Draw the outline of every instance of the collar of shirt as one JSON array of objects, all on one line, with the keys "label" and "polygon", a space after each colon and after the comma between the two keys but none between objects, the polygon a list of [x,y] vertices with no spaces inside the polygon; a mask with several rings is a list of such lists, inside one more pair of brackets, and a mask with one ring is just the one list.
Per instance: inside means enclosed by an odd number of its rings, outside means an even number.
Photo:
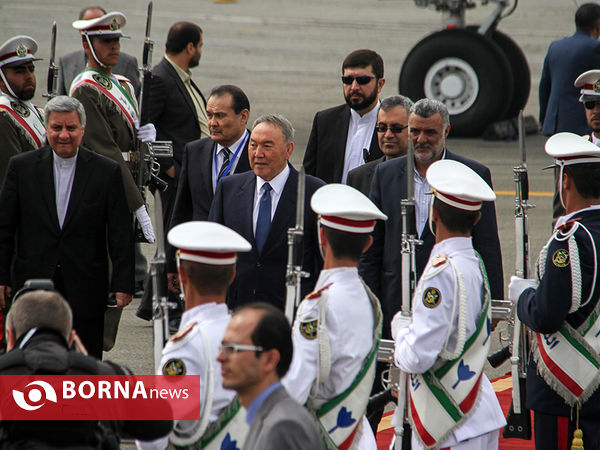
[{"label": "collar of shirt", "polygon": [[380,102],[379,99],[374,108],[362,116],[352,108],[350,110],[351,118],[351,122],[356,123],[360,123],[372,121],[376,122],[379,108],[380,108]]},{"label": "collar of shirt", "polygon": [[191,72],[188,70],[187,72],[180,67],[165,54],[164,56],[165,58],[174,68],[184,84],[189,80],[191,79]]},{"label": "collar of shirt", "polygon": [[191,322],[201,322],[208,319],[213,319],[228,316],[228,309],[225,303],[210,302],[208,303],[196,306],[184,312],[181,319],[180,330],[184,326]]},{"label": "collar of shirt", "polygon": [[354,279],[358,278],[358,271],[357,267],[336,267],[338,268],[327,269],[321,270],[316,284],[314,289],[315,291],[330,283],[343,280],[343,279],[354,278]]},{"label": "collar of shirt", "polygon": [[600,138],[598,138],[592,133],[591,135],[592,143],[600,147]]},{"label": "collar of shirt", "polygon": [[576,215],[581,213],[583,212],[596,210],[600,209],[600,205],[591,205],[591,206],[575,211],[569,214],[564,215],[559,217],[556,222],[554,226],[555,231],[556,230],[566,222]]},{"label": "collar of shirt", "polygon": [[256,397],[247,410],[246,417],[246,423],[251,426],[259,410],[265,401],[269,396],[272,392],[273,393],[277,388],[282,387],[281,381],[277,381],[264,390]]},{"label": "collar of shirt", "polygon": [[431,251],[430,255],[430,259],[435,257],[439,255],[445,255],[447,256],[456,251],[463,250],[473,249],[472,241],[472,237],[451,237],[444,240],[434,245]]},{"label": "collar of shirt", "polygon": [[370,111],[365,114],[361,117],[355,110],[350,109],[350,118],[347,133],[347,137],[344,156],[344,163],[342,173],[342,184],[346,183],[348,171],[360,166],[365,163],[364,153],[364,149],[369,150],[373,136],[374,131],[377,120],[377,115],[380,103],[378,101],[377,105]]},{"label": "collar of shirt", "polygon": [[[283,190],[289,176],[290,170],[289,165],[286,164],[285,168],[278,175],[268,182],[272,188],[271,195],[271,221],[273,218],[276,210]],[[253,233],[256,233],[256,226],[260,203],[260,199],[263,193],[262,187],[267,182],[256,175],[256,187],[253,211]]]},{"label": "collar of shirt", "polygon": [[[431,193],[430,195],[431,187],[425,177],[421,177],[415,163],[414,170],[414,181],[415,187],[414,191],[415,199],[415,210],[417,231],[420,237],[423,232],[429,216],[429,206],[431,199]],[[444,147],[441,159],[446,159],[446,148]]]},{"label": "collar of shirt", "polygon": [[[241,136],[235,143],[228,147],[231,153],[231,158],[234,159],[228,174],[233,174],[235,170],[240,159],[239,156],[243,151],[243,149],[240,150],[237,157],[234,158],[235,152],[242,143],[246,137],[247,131],[248,130],[244,130],[244,132]],[[213,156],[212,171],[212,175],[213,191],[217,190],[216,189],[216,183],[218,174],[218,170],[221,166],[224,159],[224,157],[221,151],[225,147],[217,143],[215,150],[217,157],[218,166],[216,167],[213,165],[215,160]]]},{"label": "collar of shirt", "polygon": [[65,158],[58,156],[53,150],[52,153],[55,166],[61,168],[66,168],[71,167],[76,164],[75,163],[77,158],[78,153],[78,149],[76,153],[73,157]]}]

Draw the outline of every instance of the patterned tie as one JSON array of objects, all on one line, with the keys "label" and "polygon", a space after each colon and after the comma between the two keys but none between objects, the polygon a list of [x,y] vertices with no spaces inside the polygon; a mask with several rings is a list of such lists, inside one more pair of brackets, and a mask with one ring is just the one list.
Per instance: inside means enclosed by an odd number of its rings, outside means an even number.
[{"label": "patterned tie", "polygon": [[223,177],[224,173],[230,162],[230,158],[231,152],[228,148],[224,148],[220,151],[223,156],[223,160],[217,179],[217,181],[221,179]]},{"label": "patterned tie", "polygon": [[271,221],[271,197],[270,192],[272,188],[269,183],[264,183],[263,188],[264,192],[260,199],[258,215],[256,227],[255,238],[259,253],[261,253],[269,232]]}]

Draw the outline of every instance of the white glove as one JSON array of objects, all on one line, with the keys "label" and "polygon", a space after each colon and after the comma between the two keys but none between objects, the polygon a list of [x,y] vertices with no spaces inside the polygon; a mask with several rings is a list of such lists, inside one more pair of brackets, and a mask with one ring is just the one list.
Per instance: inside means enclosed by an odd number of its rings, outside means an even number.
[{"label": "white glove", "polygon": [[508,289],[509,289],[509,299],[515,304],[516,304],[520,296],[525,289],[530,288],[537,288],[537,281],[534,279],[526,279],[512,275],[511,277]]},{"label": "white glove", "polygon": [[135,210],[136,217],[142,228],[144,236],[148,242],[153,243],[155,240],[155,236],[151,220],[147,212],[145,205],[144,205]]},{"label": "white glove", "polygon": [[148,123],[142,126],[139,126],[139,121],[135,120],[135,125],[137,132],[137,138],[144,143],[149,142],[154,142],[156,139],[156,128],[152,123]]},{"label": "white glove", "polygon": [[394,316],[391,323],[391,331],[392,337],[395,341],[400,330],[401,330],[407,327],[411,324],[412,320],[411,316],[404,315],[400,312],[397,312]]}]

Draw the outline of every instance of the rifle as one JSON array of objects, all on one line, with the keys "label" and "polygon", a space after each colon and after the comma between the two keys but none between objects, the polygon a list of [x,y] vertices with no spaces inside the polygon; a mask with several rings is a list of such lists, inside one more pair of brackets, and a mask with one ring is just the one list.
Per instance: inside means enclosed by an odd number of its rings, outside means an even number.
[{"label": "rifle", "polygon": [[58,74],[59,70],[55,63],[55,53],[57,33],[57,25],[55,20],[52,25],[51,34],[51,39],[50,56],[48,72],[47,79],[47,93],[42,96],[50,99],[54,98],[57,94],[57,84]]},{"label": "rifle", "polygon": [[[526,367],[530,340],[529,331],[520,321],[513,305],[509,320],[509,327],[512,331],[512,337],[508,346],[487,358],[494,367],[500,366],[510,355],[512,380],[512,401],[507,418],[507,424],[503,430],[503,438],[510,438],[531,439],[531,423],[530,410],[525,407],[526,390]],[[518,118],[519,141],[521,157],[521,163],[513,169],[514,179],[516,184],[515,205],[516,259],[516,275],[523,278],[529,278],[530,274],[528,222],[528,210],[534,208],[533,204],[529,203],[529,190],[526,157],[523,112],[521,111]]]},{"label": "rifle", "polygon": [[303,243],[304,211],[305,203],[305,168],[302,166],[299,172],[297,193],[296,216],[296,223],[294,228],[289,228],[287,232],[288,240],[288,256],[286,274],[286,293],[285,314],[291,324],[294,318],[295,309],[298,305],[301,299],[301,279],[309,276],[308,273],[302,270],[303,262],[303,252],[304,250]]}]

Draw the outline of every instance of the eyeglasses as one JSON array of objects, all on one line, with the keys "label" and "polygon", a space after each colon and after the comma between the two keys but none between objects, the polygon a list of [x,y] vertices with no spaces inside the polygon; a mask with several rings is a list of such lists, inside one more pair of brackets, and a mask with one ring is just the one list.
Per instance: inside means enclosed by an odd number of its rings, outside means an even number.
[{"label": "eyeglasses", "polygon": [[378,124],[377,124],[375,128],[377,132],[382,133],[386,133],[388,129],[392,132],[392,133],[397,134],[401,133],[404,129],[408,128],[408,125],[392,125],[388,127],[386,124],[380,123]]},{"label": "eyeglasses", "polygon": [[237,353],[241,351],[250,351],[261,352],[265,349],[260,346],[249,345],[230,343],[226,344],[222,344],[219,348],[219,351],[223,353],[228,356],[234,353]]},{"label": "eyeglasses", "polygon": [[596,105],[600,103],[600,101],[588,101],[584,102],[585,109],[591,110],[595,108],[596,106]]},{"label": "eyeglasses", "polygon": [[371,80],[371,79],[375,78],[374,76],[362,75],[360,76],[342,76],[341,78],[343,83],[347,85],[351,85],[355,80],[360,85],[364,85],[368,84]]}]

